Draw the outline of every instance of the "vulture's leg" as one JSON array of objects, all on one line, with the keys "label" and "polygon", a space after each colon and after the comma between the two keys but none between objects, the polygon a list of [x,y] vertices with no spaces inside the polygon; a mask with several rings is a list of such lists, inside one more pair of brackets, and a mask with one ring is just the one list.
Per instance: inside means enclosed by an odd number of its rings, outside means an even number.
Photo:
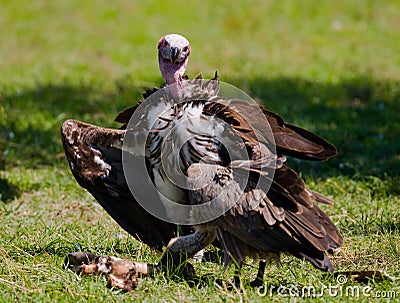
[{"label": "vulture's leg", "polygon": [[[256,278],[252,281],[250,282],[250,286],[253,287],[258,287],[263,285],[264,281],[264,274],[267,262],[266,260],[260,260],[257,274]],[[237,264],[236,267],[234,275],[234,282],[235,286],[239,288],[240,286],[240,275],[242,264]]]},{"label": "vulture's leg", "polygon": [[264,277],[265,269],[267,264],[271,265],[274,264],[278,267],[282,266],[281,265],[280,261],[279,254],[273,253],[269,253],[263,257],[265,257],[265,259],[261,259],[259,263],[259,266],[256,278],[249,284],[253,287],[256,287],[263,286],[264,282]]},{"label": "vulture's leg", "polygon": [[236,267],[234,274],[234,283],[235,287],[240,288],[240,276],[242,264],[237,264]]},{"label": "vulture's leg", "polygon": [[256,278],[252,281],[250,282],[250,286],[253,287],[258,287],[263,285],[264,283],[264,274],[267,262],[266,260],[260,260],[257,274]]},{"label": "vulture's leg", "polygon": [[194,270],[191,264],[187,262],[187,259],[193,257],[198,252],[207,246],[215,239],[216,235],[215,230],[197,230],[196,232],[190,235],[178,237],[170,240],[166,250],[160,262],[161,268],[163,271],[169,275],[175,275],[182,276],[185,278],[192,278],[194,275]]},{"label": "vulture's leg", "polygon": [[[187,234],[185,235],[187,235],[195,232],[192,227],[184,226],[178,226],[177,229],[177,235],[179,236]],[[192,258],[194,263],[201,263],[203,260],[204,254],[204,250],[201,250],[194,254],[194,255]]]}]

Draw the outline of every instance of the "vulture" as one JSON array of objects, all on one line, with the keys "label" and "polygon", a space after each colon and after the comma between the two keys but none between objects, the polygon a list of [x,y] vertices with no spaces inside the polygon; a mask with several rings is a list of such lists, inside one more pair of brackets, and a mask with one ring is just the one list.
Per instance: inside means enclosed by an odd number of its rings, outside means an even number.
[{"label": "vulture", "polygon": [[[324,161],[337,155],[337,150],[331,143],[308,131],[285,122],[281,116],[245,99],[225,97],[220,92],[221,85],[217,78],[208,81],[198,78],[189,81],[184,75],[190,51],[189,41],[180,35],[173,34],[162,37],[158,44],[158,56],[160,71],[167,85],[164,89],[147,91],[144,100],[120,113],[115,120],[124,124],[120,129],[105,128],[74,120],[66,120],[61,129],[63,145],[72,173],[79,184],[88,190],[117,223],[136,238],[159,250],[168,246],[159,263],[163,270],[170,271],[180,266],[183,260],[193,256],[214,241],[224,250],[224,265],[234,262],[239,268],[247,256],[278,262],[280,253],[286,253],[308,261],[316,268],[324,271],[333,271],[333,267],[327,255],[342,245],[343,240],[337,228],[325,213],[319,208],[318,203],[333,204],[331,200],[307,188],[303,180],[288,166],[285,156],[314,161]],[[258,282],[262,280],[266,262],[261,262],[257,278]],[[180,233],[177,224],[190,226],[194,230]],[[156,195],[147,195],[153,188],[146,183],[147,177],[156,191]],[[142,163],[147,175],[142,178],[142,167],[133,163]],[[134,178],[127,176],[133,171]]]}]

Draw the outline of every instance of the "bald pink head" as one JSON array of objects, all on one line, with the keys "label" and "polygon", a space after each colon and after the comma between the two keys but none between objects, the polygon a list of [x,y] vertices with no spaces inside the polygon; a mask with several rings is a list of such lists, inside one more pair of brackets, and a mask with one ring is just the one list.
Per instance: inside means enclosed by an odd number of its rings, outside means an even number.
[{"label": "bald pink head", "polygon": [[179,83],[177,84],[182,84],[183,76],[185,72],[190,52],[190,45],[188,40],[182,36],[177,34],[170,34],[162,37],[158,44],[158,53],[159,67],[162,75],[167,85]]}]

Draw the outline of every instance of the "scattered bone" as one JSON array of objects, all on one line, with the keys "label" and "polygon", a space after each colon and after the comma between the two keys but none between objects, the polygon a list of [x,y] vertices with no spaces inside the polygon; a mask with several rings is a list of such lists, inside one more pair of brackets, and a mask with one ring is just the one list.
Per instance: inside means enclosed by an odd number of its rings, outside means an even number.
[{"label": "scattered bone", "polygon": [[85,252],[75,252],[67,255],[67,256],[64,262],[64,267],[85,275],[91,275],[104,274],[108,279],[108,283],[110,287],[118,288],[124,291],[132,291],[138,286],[138,277],[143,277],[148,275],[151,276],[159,269],[154,265],[141,262],[135,262],[124,259],[121,259],[104,255],[100,256]]}]

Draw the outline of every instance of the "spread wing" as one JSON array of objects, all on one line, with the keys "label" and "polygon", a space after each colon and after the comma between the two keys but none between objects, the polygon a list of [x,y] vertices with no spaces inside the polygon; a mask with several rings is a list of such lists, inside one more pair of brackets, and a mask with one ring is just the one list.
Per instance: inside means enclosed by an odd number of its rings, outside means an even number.
[{"label": "spread wing", "polygon": [[268,110],[263,107],[261,107],[266,117],[274,135],[275,143],[276,144],[278,153],[293,157],[300,159],[321,161],[322,160],[326,160],[337,155],[337,150],[334,145],[330,143],[318,136],[302,128],[285,122],[281,116]]},{"label": "spread wing", "polygon": [[88,190],[117,223],[137,239],[160,251],[163,246],[168,244],[169,240],[175,236],[176,226],[158,219],[142,208],[132,195],[125,180],[122,165],[122,141],[125,135],[125,131],[99,127],[74,120],[68,120],[63,123],[61,132],[64,150],[72,173],[80,186]]},{"label": "spread wing", "polygon": [[[297,126],[285,122],[281,116],[268,110],[264,107],[255,103],[250,103],[244,100],[233,99],[231,100],[225,101],[225,104],[236,112],[240,113],[245,117],[253,117],[253,113],[257,111],[260,108],[266,119],[272,132],[276,146],[276,150],[279,155],[285,155],[300,159],[319,161],[324,161],[337,155],[337,150],[335,146],[317,135]],[[263,129],[265,123],[265,119],[259,121],[255,120],[251,120],[252,127],[256,129]]]}]

